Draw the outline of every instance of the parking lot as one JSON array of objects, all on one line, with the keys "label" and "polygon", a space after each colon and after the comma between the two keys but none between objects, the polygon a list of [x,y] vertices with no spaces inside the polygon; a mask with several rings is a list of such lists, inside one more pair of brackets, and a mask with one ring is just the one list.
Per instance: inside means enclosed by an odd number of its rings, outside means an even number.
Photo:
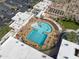
[{"label": "parking lot", "polygon": [[31,5],[31,1],[29,0],[7,0],[3,1],[3,0],[2,1],[0,0],[0,26],[1,26],[6,23],[9,23],[10,22],[12,17],[18,12],[23,12],[27,11],[30,7]]}]

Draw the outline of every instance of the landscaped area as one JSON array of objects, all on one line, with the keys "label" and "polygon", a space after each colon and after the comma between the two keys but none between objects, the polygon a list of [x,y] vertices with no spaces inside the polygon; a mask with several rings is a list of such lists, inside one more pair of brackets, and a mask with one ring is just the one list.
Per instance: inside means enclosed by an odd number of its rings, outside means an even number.
[{"label": "landscaped area", "polygon": [[0,41],[2,37],[9,31],[10,31],[11,27],[10,29],[8,25],[3,25],[5,26],[1,26],[0,29]]},{"label": "landscaped area", "polygon": [[59,21],[58,19],[58,23],[59,23],[66,29],[75,29],[73,30],[79,29],[79,24],[76,23],[72,21],[68,21],[60,19]]},{"label": "landscaped area", "polygon": [[76,33],[72,32],[68,33],[67,34],[67,40],[72,42],[77,43],[77,37]]},{"label": "landscaped area", "polygon": [[39,2],[41,1],[39,0],[32,0],[32,4],[33,6]]}]

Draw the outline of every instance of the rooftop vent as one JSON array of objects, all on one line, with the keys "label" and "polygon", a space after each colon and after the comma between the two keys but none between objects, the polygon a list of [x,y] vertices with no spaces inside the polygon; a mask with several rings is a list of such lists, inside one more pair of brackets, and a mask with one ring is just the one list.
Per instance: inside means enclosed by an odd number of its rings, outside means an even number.
[{"label": "rooftop vent", "polygon": [[79,57],[79,49],[75,49],[75,56]]}]

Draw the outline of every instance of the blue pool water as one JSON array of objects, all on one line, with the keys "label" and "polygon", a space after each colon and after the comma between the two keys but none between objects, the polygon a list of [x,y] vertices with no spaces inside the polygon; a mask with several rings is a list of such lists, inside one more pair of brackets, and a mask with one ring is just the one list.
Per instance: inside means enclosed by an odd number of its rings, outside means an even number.
[{"label": "blue pool water", "polygon": [[34,42],[38,44],[39,45],[43,45],[48,35],[44,32],[51,32],[52,31],[52,27],[47,23],[41,22],[38,23],[39,26],[34,28],[27,36],[26,38],[29,40]]},{"label": "blue pool water", "polygon": [[39,45],[43,45],[46,38],[47,38],[47,34],[43,34],[36,31],[37,30],[33,30],[28,34],[27,39],[32,41],[38,44]]},{"label": "blue pool water", "polygon": [[39,27],[38,29],[40,33],[41,31],[44,32],[51,32],[52,31],[52,27],[47,23],[41,22],[38,23]]}]

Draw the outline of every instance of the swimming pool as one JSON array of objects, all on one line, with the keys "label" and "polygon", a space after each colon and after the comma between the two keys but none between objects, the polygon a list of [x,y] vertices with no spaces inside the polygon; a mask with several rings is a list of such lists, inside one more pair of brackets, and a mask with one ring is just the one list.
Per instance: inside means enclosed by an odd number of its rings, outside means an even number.
[{"label": "swimming pool", "polygon": [[33,30],[28,34],[27,39],[36,43],[39,45],[43,45],[46,38],[47,38],[47,34],[43,34],[36,31],[38,30]]},{"label": "swimming pool", "polygon": [[40,33],[40,31],[45,32],[51,32],[52,30],[51,24],[50,26],[48,23],[42,22],[38,22],[39,28],[38,29]]},{"label": "swimming pool", "polygon": [[39,45],[43,45],[48,35],[48,34],[45,33],[47,32],[51,32],[52,31],[52,27],[47,23],[43,22],[38,22],[38,26],[33,28],[33,30],[28,34],[26,38],[29,40],[34,42],[38,44]]},{"label": "swimming pool", "polygon": [[52,29],[51,25],[47,24],[49,23],[42,22],[38,22],[37,25],[33,26],[34,29],[38,30],[39,33],[43,33],[47,32],[48,33],[52,31]]}]

